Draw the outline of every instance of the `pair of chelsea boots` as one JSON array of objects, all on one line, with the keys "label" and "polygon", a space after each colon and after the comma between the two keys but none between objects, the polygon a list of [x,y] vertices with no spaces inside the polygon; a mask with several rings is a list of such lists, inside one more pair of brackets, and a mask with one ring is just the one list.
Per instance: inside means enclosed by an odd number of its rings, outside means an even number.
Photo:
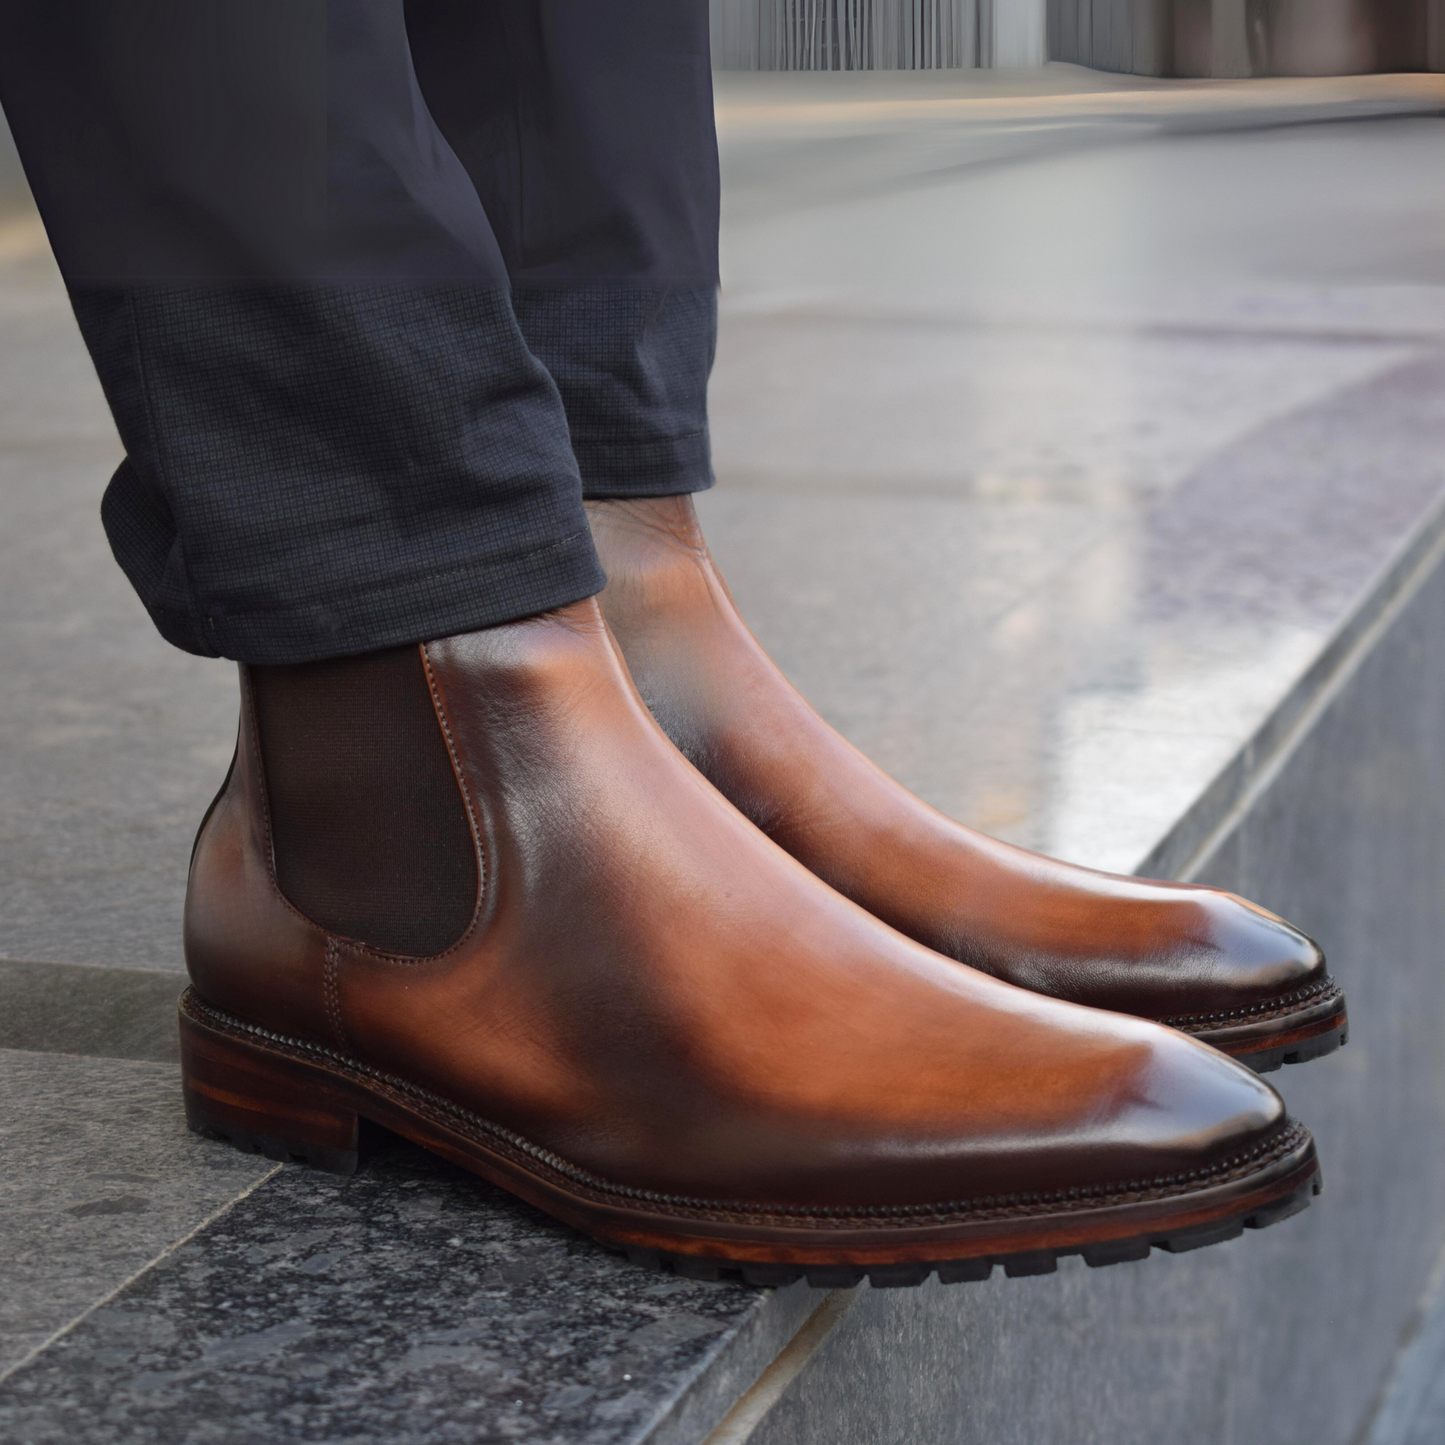
[{"label": "pair of chelsea boots", "polygon": [[1320,1184],[1313,1140],[1253,1070],[1313,1056],[1344,1040],[1345,1007],[1314,944],[1274,916],[1219,891],[1092,874],[992,841],[940,817],[878,772],[809,710],[748,634],[708,556],[687,498],[590,504],[609,585],[603,595],[537,618],[359,658],[284,668],[243,667],[241,736],[231,774],[199,831],[184,926],[192,985],[180,1004],[184,1081],[191,1125],[267,1155],[353,1169],[361,1119],[392,1128],[637,1259],[704,1279],[739,1273],[755,1283],[900,1284],[1046,1271],[1068,1252],[1100,1265],[1220,1241],[1303,1209]]}]

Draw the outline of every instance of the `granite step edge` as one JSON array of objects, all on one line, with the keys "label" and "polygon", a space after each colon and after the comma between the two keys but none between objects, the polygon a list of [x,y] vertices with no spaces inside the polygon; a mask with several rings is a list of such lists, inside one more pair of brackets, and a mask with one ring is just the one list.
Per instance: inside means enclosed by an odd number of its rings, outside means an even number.
[{"label": "granite step edge", "polygon": [[187,979],[179,972],[58,962],[0,959],[0,1049],[134,1060],[179,1066],[179,1046],[175,1007]]},{"label": "granite step edge", "polygon": [[858,1293],[813,1288],[801,1281],[763,1295],[748,1316],[723,1338],[693,1374],[661,1408],[656,1418],[632,1438],[630,1445],[710,1445],[714,1431],[734,1407],[779,1359],[825,1304],[836,1296]]},{"label": "granite step edge", "polygon": [[1445,494],[1444,490],[1356,598],[1310,664],[1290,686],[1256,730],[1133,869],[1136,876],[1187,881],[1197,878],[1223,841],[1309,733],[1326,705],[1344,688],[1394,619],[1445,562]]}]

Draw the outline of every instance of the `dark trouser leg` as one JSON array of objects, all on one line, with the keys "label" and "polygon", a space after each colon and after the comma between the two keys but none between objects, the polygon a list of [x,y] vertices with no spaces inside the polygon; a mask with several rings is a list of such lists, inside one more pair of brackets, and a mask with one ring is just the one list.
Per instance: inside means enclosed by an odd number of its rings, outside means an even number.
[{"label": "dark trouser leg", "polygon": [[311,660],[464,631],[566,604],[601,586],[556,384],[528,349],[511,305],[506,267],[482,204],[427,112],[415,82],[399,0],[155,0],[143,6],[116,0],[15,0],[0,12],[0,93],[128,454],[103,504],[111,545],[164,635],[187,650],[269,663]]},{"label": "dark trouser leg", "polygon": [[587,497],[659,495],[699,490],[711,484],[705,391],[716,332],[718,177],[705,0],[592,0],[586,6],[552,0],[407,0],[407,19],[419,77],[432,112],[466,168],[493,222],[512,283],[515,310],[530,347],[555,378],[563,399]]}]

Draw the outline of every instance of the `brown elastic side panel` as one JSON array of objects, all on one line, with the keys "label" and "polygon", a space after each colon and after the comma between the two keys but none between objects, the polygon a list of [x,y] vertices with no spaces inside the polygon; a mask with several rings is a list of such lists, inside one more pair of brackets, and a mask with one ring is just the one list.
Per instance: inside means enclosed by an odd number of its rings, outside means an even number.
[{"label": "brown elastic side panel", "polygon": [[282,892],[300,911],[322,927],[389,952],[423,956],[440,952],[459,939],[469,924],[477,899],[478,869],[467,813],[433,705],[418,647],[408,646],[356,657],[294,666],[250,667],[269,802],[277,876]]}]

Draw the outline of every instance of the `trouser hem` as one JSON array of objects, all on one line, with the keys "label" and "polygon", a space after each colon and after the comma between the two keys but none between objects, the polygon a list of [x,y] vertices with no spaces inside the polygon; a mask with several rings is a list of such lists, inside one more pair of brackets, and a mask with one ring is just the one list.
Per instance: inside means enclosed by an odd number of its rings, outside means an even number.
[{"label": "trouser hem", "polygon": [[[589,532],[586,528],[519,558],[464,564],[370,585],[351,594],[278,609],[208,612],[195,626],[209,653],[253,664],[292,664],[356,654],[474,631],[546,612],[596,594],[606,583]],[[151,615],[164,633],[177,619],[158,616],[158,608]],[[172,634],[169,639],[193,652],[202,650]]]},{"label": "trouser hem", "polygon": [[705,431],[688,437],[639,444],[574,442],[574,451],[582,474],[584,498],[594,500],[607,498],[673,495],[707,490],[714,484],[708,435]]}]

